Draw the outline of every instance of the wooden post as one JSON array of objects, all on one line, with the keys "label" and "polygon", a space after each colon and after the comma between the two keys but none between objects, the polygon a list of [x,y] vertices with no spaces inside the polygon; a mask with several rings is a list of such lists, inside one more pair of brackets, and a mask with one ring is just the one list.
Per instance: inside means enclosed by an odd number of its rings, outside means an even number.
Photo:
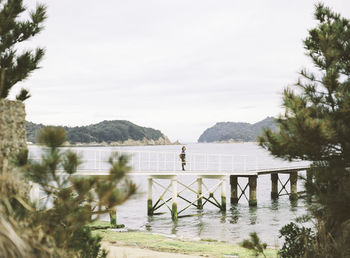
[{"label": "wooden post", "polygon": [[238,202],[238,193],[237,189],[238,185],[238,177],[233,175],[230,175],[230,179],[231,195],[231,204],[237,204]]},{"label": "wooden post", "polygon": [[226,211],[226,176],[223,176],[221,180],[221,209],[222,211]]},{"label": "wooden post", "polygon": [[117,216],[116,211],[117,213],[116,206],[109,208],[110,224],[113,226],[117,226]]},{"label": "wooden post", "polygon": [[203,209],[203,206],[202,197],[200,197],[202,194],[202,185],[203,181],[201,180],[204,180],[200,177],[197,177],[198,188],[197,195],[198,200],[197,201],[197,205],[198,209]]},{"label": "wooden post", "polygon": [[40,192],[39,184],[35,183],[32,183],[32,190],[31,188],[32,196],[32,201],[37,211],[38,209],[39,211]]},{"label": "wooden post", "polygon": [[153,211],[152,196],[152,190],[153,180],[150,176],[148,179],[148,191],[147,208],[147,212],[148,216],[152,216],[153,215]]},{"label": "wooden post", "polygon": [[298,172],[291,172],[290,175],[290,197],[289,195],[290,200],[296,200],[298,199],[297,192],[297,184]]},{"label": "wooden post", "polygon": [[313,181],[313,174],[311,170],[312,169],[307,169],[306,172],[306,180],[308,184],[311,184]]},{"label": "wooden post", "polygon": [[278,173],[271,173],[271,198],[273,199],[277,199],[279,197],[278,194]]},{"label": "wooden post", "polygon": [[256,192],[257,186],[257,177],[256,175],[254,176],[249,176],[249,206],[257,206]]},{"label": "wooden post", "polygon": [[313,173],[312,169],[307,169],[306,172],[306,186],[305,184],[306,188],[307,197],[306,199],[309,204],[311,203],[312,199],[312,195],[310,190],[312,189],[313,179]]},{"label": "wooden post", "polygon": [[172,209],[171,214],[172,212],[172,218],[173,220],[177,220],[178,216],[177,207],[177,194],[178,196],[177,187],[177,178],[175,175],[175,177],[171,179],[172,187]]}]

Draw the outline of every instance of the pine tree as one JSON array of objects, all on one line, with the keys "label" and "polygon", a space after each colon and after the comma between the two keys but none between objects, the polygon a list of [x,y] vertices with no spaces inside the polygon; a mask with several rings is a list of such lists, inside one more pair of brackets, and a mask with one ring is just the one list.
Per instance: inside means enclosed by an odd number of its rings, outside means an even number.
[{"label": "pine tree", "polygon": [[[101,237],[92,233],[89,224],[97,220],[101,214],[108,214],[110,210],[126,201],[135,191],[137,187],[124,176],[132,169],[128,165],[128,158],[122,155],[114,154],[109,159],[110,167],[109,174],[105,176],[76,176],[77,169],[81,163],[80,157],[76,153],[61,148],[66,139],[66,134],[64,128],[46,127],[39,132],[38,142],[43,145],[41,160],[37,161],[28,159],[28,150],[21,151],[12,159],[13,169],[5,174],[0,174],[0,256],[11,257],[72,257],[99,258],[106,257],[107,253],[101,247]],[[45,197],[42,201],[32,203],[28,198],[28,183],[25,179],[38,184]]]},{"label": "pine tree", "polygon": [[267,129],[260,138],[260,145],[268,150],[275,156],[290,160],[298,159],[312,161],[315,178],[314,184],[309,185],[308,189],[315,194],[315,202],[312,208],[312,213],[318,222],[316,226],[318,230],[316,245],[323,257],[346,257],[350,255],[350,180],[349,176],[350,158],[350,21],[321,4],[316,5],[315,17],[318,21],[318,25],[309,31],[309,35],[304,41],[305,52],[312,60],[314,67],[311,71],[304,69],[300,72],[300,78],[294,86],[285,89],[283,95],[283,104],[285,111],[277,120],[279,127],[279,132],[275,133]]},{"label": "pine tree", "polygon": [[[29,14],[29,19],[27,20],[20,19],[20,17],[26,10],[22,0],[9,0],[5,1],[1,0],[0,3],[0,99],[8,97],[11,88],[17,83],[27,78],[31,73],[33,71],[39,68],[39,63],[42,59],[45,52],[43,48],[38,48],[34,51],[30,50],[25,51],[19,54],[17,48],[20,43],[31,38],[40,32],[43,28],[43,23],[46,18],[46,7],[43,5],[38,5],[35,11],[31,11]],[[27,90],[22,88],[21,92],[17,95],[17,99],[22,101],[30,97]]]}]

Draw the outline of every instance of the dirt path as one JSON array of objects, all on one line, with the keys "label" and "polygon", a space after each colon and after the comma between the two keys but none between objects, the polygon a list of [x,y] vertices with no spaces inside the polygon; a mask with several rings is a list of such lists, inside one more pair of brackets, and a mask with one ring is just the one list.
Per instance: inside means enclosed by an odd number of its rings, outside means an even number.
[{"label": "dirt path", "polygon": [[125,246],[122,245],[120,246],[109,243],[103,243],[103,247],[109,251],[108,258],[203,258],[203,256],[199,256],[180,254],[176,253],[164,252],[154,251],[152,250],[135,247]]}]

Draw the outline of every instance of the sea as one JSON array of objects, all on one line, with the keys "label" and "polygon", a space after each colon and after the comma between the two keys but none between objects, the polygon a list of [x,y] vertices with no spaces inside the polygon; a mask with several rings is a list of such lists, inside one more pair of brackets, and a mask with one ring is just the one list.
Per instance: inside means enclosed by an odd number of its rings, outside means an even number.
[{"label": "sea", "polygon": [[[271,188],[271,180],[270,175],[259,175],[257,182],[257,207],[248,206],[249,191],[247,187],[245,198],[244,194],[237,205],[230,205],[230,194],[229,183],[227,183],[227,209],[224,213],[211,203],[206,203],[202,211],[195,207],[191,207],[185,210],[181,215],[187,215],[178,219],[177,221],[173,221],[168,207],[165,205],[159,210],[162,214],[147,217],[147,175],[130,176],[130,178],[137,186],[137,193],[126,202],[117,208],[117,224],[124,224],[127,230],[143,231],[168,235],[180,238],[194,240],[207,239],[227,242],[236,244],[249,237],[249,233],[257,232],[263,242],[265,242],[270,246],[281,246],[284,240],[279,235],[279,230],[285,225],[293,221],[297,218],[307,213],[305,200],[300,199],[295,202],[291,202],[288,195],[281,196],[276,200],[271,200],[270,196]],[[260,147],[255,143],[190,143],[185,145],[187,157],[212,156],[232,157],[232,162],[242,170],[247,171],[262,168],[267,169],[308,165],[308,162],[301,161],[290,162],[272,157],[268,152]],[[136,146],[114,147],[77,147],[69,148],[83,156],[90,155],[97,156],[101,153],[108,156],[114,152],[147,153],[165,153],[176,156],[180,154],[182,145],[166,145],[162,146]],[[169,184],[170,180],[158,179],[153,190],[153,204],[162,195],[163,189],[160,185],[166,188]],[[195,200],[195,194],[178,183],[178,191],[182,191],[181,195],[189,200]],[[190,185],[195,180],[194,176],[186,175],[186,171],[177,179],[185,185]],[[32,157],[40,155],[40,147],[30,145],[29,150]],[[205,185],[210,188],[219,182],[214,179],[203,179]],[[185,208],[189,204],[179,198],[178,210]],[[242,190],[247,185],[247,178],[240,178],[239,183]],[[282,173],[279,177],[283,185],[288,179],[288,175]],[[221,198],[220,187],[213,195],[219,202]],[[298,191],[303,191],[303,180],[298,180]],[[180,161],[176,158],[176,169],[181,169]],[[109,217],[103,214],[100,219],[108,221]],[[171,193],[166,193],[162,199],[170,198]],[[285,187],[288,192],[290,187],[288,182]],[[305,170],[298,174],[305,177]],[[191,187],[196,190],[195,182]],[[278,189],[281,190],[281,184]],[[285,193],[284,189],[281,193]]]}]

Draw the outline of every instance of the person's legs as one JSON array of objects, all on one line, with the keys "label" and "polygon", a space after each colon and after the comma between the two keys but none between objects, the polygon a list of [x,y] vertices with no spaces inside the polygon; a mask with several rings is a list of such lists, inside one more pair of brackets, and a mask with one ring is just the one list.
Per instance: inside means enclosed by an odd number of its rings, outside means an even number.
[{"label": "person's legs", "polygon": [[182,169],[184,172],[185,168],[185,163],[186,165],[185,161],[182,161]]}]

